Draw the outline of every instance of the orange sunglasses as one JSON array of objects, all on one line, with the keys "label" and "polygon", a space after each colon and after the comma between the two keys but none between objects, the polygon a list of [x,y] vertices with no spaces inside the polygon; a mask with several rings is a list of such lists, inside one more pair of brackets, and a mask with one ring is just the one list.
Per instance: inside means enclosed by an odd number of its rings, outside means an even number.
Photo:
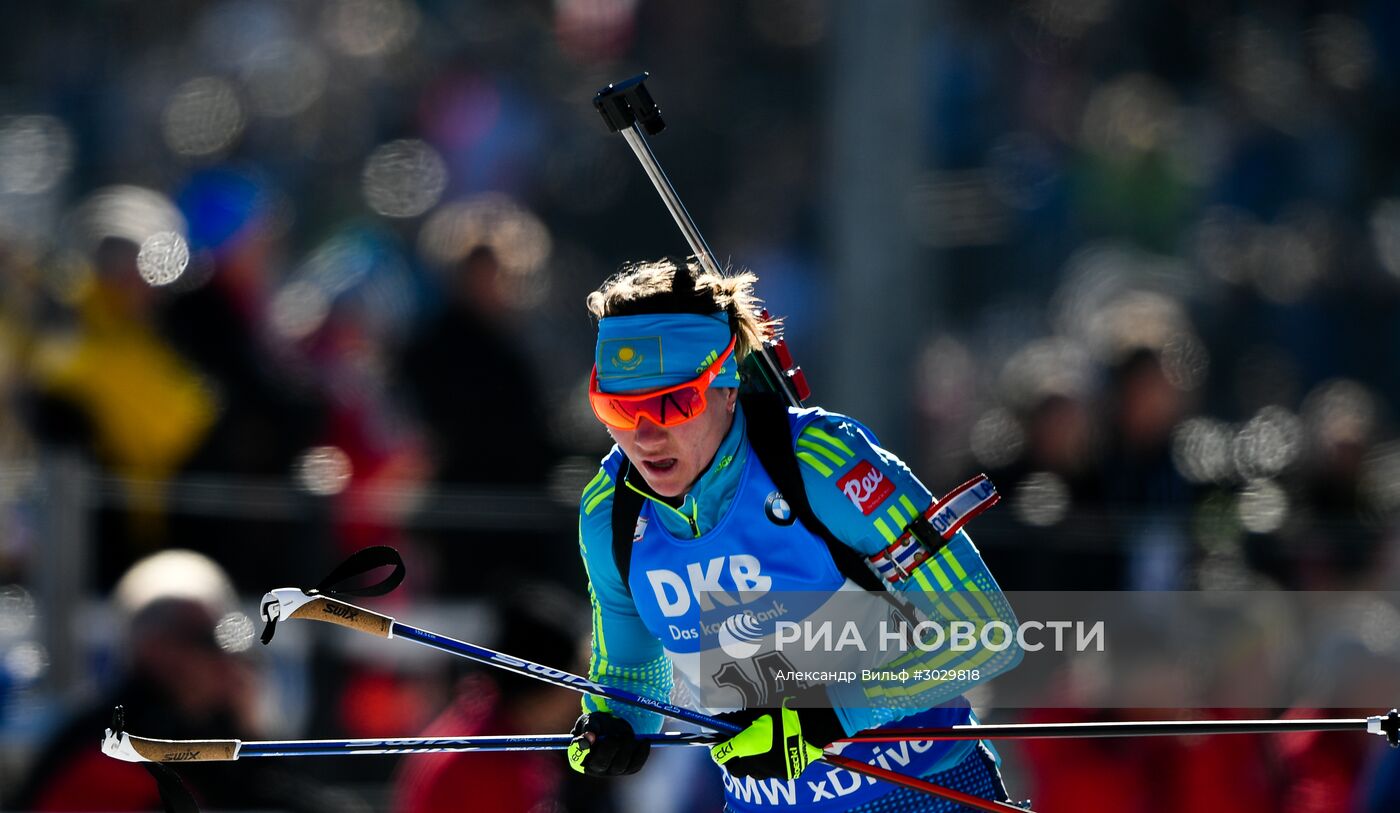
[{"label": "orange sunglasses", "polygon": [[590,404],[596,416],[607,426],[623,430],[634,430],[643,416],[659,426],[672,428],[699,416],[706,408],[706,392],[736,348],[737,337],[732,337],[724,352],[694,380],[666,388],[639,393],[604,393],[599,390],[596,363],[591,373],[589,396]]}]

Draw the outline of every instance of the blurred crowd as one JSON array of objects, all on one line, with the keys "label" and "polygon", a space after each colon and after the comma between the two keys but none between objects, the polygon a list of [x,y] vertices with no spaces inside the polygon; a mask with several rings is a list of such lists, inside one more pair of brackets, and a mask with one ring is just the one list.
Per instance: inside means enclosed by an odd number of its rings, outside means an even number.
[{"label": "blurred crowd", "polygon": [[[648,68],[671,127],[654,145],[712,246],[761,275],[760,288],[824,401],[822,356],[844,333],[877,328],[844,321],[830,281],[862,271],[825,260],[827,136],[831,54],[847,10],[833,0],[485,2],[481,0],[254,0],[68,2],[10,8],[0,35],[0,538],[0,798],[41,808],[73,715],[89,727],[113,695],[141,696],[178,732],[355,736],[564,730],[573,708],[479,673],[396,663],[311,640],[297,731],[253,711],[234,663],[250,664],[251,623],[230,597],[315,581],[344,554],[369,544],[395,544],[411,565],[399,605],[467,604],[499,641],[553,641],[547,660],[576,668],[578,629],[512,631],[524,583],[555,618],[586,615],[572,512],[608,441],[583,399],[593,341],[581,300],[623,261],[684,252],[684,245],[624,145],[605,131],[589,99],[604,84]],[[918,397],[896,410],[902,455],[936,493],[986,470],[1006,499],[971,530],[1004,589],[1393,589],[1400,514],[1400,377],[1400,5],[1384,0],[1217,3],[1200,0],[945,0],[918,7],[919,173],[900,190],[930,314],[905,362]],[[1115,810],[1384,810],[1400,799],[1400,763],[1345,742],[1300,736],[1275,743],[1009,750],[1008,776],[1050,813],[1112,796]],[[489,775],[540,794],[490,802],[491,809],[709,809],[704,794],[658,802],[665,785],[626,785],[615,801],[532,755],[305,766],[323,787],[293,794],[345,810],[344,785],[404,811],[428,811]],[[80,679],[55,688],[48,673],[54,568],[91,603],[114,597],[130,658],[84,651]],[[218,607],[175,594],[122,599],[137,561],[183,549]],[[181,697],[147,679],[172,668],[154,654],[223,676],[223,699]],[[1400,639],[1340,632],[1337,643],[1391,664]],[[225,774],[206,793],[232,807],[271,804]],[[1300,708],[1345,705],[1342,691],[1299,695]]]}]

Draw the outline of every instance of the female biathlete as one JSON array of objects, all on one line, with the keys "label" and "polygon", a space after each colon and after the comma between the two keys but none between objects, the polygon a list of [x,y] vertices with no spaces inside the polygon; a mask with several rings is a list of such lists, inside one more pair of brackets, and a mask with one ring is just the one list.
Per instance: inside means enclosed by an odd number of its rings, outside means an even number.
[{"label": "female biathlete", "polygon": [[[865,589],[938,622],[1016,622],[971,540],[961,531],[947,540],[930,533],[923,513],[934,503],[930,491],[859,422],[822,409],[777,407],[777,423],[753,405],[767,402],[740,396],[741,366],[772,328],[761,321],[752,273],[713,275],[691,258],[630,265],[609,280],[586,301],[599,326],[589,401],[616,444],[582,494],[579,541],[590,584],[593,632],[590,680],[669,701],[677,673],[690,699],[746,729],[715,747],[730,811],[954,811],[953,803],[835,768],[821,761],[821,748],[842,736],[882,726],[947,726],[974,722],[963,692],[1015,665],[1021,655],[1016,645],[915,649],[897,665],[900,679],[829,682],[803,680],[801,654],[774,651],[774,624],[827,608],[836,591]],[[988,799],[1006,800],[995,755],[984,743],[940,741],[891,745],[849,744],[841,753]],[[569,752],[570,765],[584,775],[632,774],[642,768],[650,749],[634,733],[660,731],[660,716],[588,695]],[[787,464],[801,472],[787,480],[773,471]],[[706,623],[716,609],[727,624]]]}]

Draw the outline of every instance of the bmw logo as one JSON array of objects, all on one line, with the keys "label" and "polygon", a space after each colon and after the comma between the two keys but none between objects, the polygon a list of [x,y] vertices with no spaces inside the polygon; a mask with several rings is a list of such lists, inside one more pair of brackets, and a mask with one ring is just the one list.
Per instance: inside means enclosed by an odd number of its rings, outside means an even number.
[{"label": "bmw logo", "polygon": [[768,495],[765,505],[765,511],[770,520],[776,524],[786,526],[793,524],[795,517],[790,505],[781,493],[775,490]]}]

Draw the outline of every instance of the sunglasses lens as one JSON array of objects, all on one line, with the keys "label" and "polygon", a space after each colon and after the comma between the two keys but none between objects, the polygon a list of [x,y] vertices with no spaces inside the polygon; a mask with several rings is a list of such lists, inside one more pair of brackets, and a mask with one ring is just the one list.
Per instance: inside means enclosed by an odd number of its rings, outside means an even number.
[{"label": "sunglasses lens", "polygon": [[661,426],[674,426],[692,419],[705,409],[705,401],[703,391],[693,385],[673,391],[640,398],[596,397],[592,399],[595,412],[604,423],[619,429],[634,429],[642,416]]},{"label": "sunglasses lens", "polygon": [[699,414],[704,409],[705,403],[702,391],[697,387],[691,386],[659,397],[660,403],[656,405],[659,414],[657,424],[664,426],[670,426],[689,420]]}]

